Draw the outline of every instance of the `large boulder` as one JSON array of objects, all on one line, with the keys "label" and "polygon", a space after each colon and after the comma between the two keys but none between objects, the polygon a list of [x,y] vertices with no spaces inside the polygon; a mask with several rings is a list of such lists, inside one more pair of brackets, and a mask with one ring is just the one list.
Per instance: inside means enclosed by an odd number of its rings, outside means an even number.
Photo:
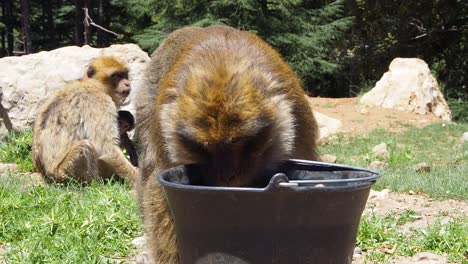
[{"label": "large boulder", "polygon": [[126,44],[122,45],[113,45],[107,48],[98,49],[87,46],[80,47],[74,46],[60,48],[55,50],[17,57],[7,57],[0,59],[0,102],[0,136],[4,136],[6,131],[27,129],[32,127],[37,113],[38,106],[50,95],[56,90],[73,81],[82,78],[89,63],[96,58],[103,55],[115,55],[128,63],[130,68],[130,79],[133,91],[127,103],[126,109],[132,109],[131,100],[136,91],[142,85],[144,68],[150,59],[147,53],[134,44]]},{"label": "large boulder", "polygon": [[375,87],[361,98],[360,103],[366,105],[373,105],[385,108],[391,108],[404,111],[414,112],[420,114],[427,114],[431,113],[439,117],[445,121],[451,121],[451,112],[439,88],[437,81],[432,75],[428,66],[423,60],[416,58],[396,58],[390,64],[389,69],[377,83]]}]

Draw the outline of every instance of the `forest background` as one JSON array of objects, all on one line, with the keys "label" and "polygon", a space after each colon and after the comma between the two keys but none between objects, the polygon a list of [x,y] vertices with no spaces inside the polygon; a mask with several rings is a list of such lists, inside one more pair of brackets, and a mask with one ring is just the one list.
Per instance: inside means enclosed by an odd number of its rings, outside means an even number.
[{"label": "forest background", "polygon": [[94,47],[104,47],[118,43],[136,43],[150,54],[171,31],[186,25],[204,26],[222,23],[241,29],[255,32],[277,49],[301,77],[309,93],[314,96],[329,97],[355,97],[371,89],[387,70],[390,63],[395,57],[416,57],[425,60],[439,82],[442,91],[450,106],[455,121],[468,121],[468,0],[340,0],[336,1],[322,0],[93,0],[1,0],[0,27],[1,40],[0,57],[21,55],[73,45],[90,45]]}]

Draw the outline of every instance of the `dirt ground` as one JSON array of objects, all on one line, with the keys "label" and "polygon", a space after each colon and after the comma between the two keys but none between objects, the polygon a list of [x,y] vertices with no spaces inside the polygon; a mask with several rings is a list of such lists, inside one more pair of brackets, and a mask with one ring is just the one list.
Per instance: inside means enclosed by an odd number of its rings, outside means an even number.
[{"label": "dirt ground", "polygon": [[339,131],[350,134],[360,134],[367,133],[376,128],[381,128],[390,131],[398,132],[406,129],[408,124],[417,127],[423,127],[435,122],[443,122],[439,118],[433,115],[423,115],[390,109],[384,109],[379,107],[363,106],[359,104],[359,98],[324,98],[316,97],[310,99],[311,105],[314,111],[317,111],[330,117],[335,118],[341,121],[343,125]]}]

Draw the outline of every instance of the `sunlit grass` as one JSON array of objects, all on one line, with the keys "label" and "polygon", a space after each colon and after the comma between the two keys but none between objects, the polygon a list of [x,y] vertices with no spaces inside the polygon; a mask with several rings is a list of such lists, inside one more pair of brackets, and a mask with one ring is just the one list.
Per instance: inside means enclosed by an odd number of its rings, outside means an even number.
[{"label": "sunlit grass", "polygon": [[[366,167],[374,160],[385,161],[389,166],[383,173],[383,177],[375,184],[375,189],[389,188],[396,191],[410,191],[426,193],[432,197],[468,199],[468,143],[462,141],[463,132],[468,131],[468,124],[443,124],[437,123],[421,129],[412,128],[402,133],[393,133],[382,130],[375,130],[367,135],[348,136],[338,135],[320,148],[321,152],[337,156],[337,163]],[[390,155],[387,159],[376,157],[372,152],[372,148],[379,143],[387,143]],[[422,162],[428,163],[432,168],[429,173],[416,173],[416,165]]]}]

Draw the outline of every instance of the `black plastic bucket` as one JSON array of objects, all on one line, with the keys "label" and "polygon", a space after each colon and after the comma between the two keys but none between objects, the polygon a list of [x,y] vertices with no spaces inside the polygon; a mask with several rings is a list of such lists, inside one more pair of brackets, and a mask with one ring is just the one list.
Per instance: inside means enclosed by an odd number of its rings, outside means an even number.
[{"label": "black plastic bucket", "polygon": [[265,188],[241,188],[198,186],[189,184],[187,173],[191,172],[187,166],[181,166],[167,170],[160,175],[159,179],[164,188],[175,223],[180,263],[227,263],[232,264],[249,263],[255,264],[284,263],[315,263],[319,264],[332,263],[340,264],[351,263],[360,218],[365,206],[371,186],[381,175],[373,170],[326,163],[300,160],[289,160],[283,164]]}]

